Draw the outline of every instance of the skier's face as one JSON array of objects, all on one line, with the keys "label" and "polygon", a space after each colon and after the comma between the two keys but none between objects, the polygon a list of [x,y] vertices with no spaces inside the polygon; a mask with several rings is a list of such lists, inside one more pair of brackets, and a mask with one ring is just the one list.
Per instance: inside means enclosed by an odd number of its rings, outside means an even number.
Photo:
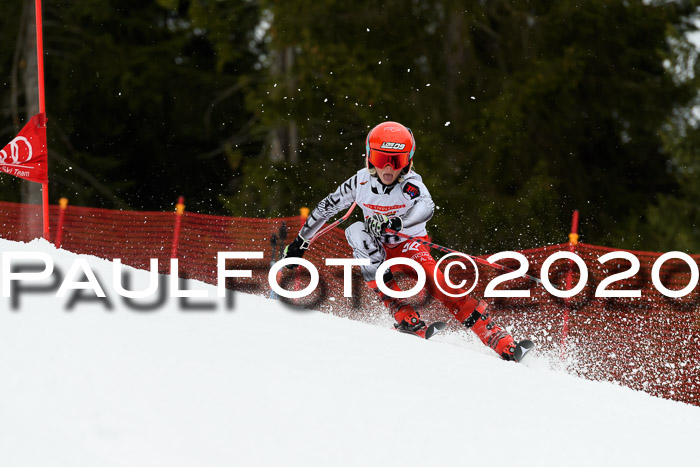
[{"label": "skier's face", "polygon": [[378,177],[381,182],[386,185],[393,184],[398,178],[401,172],[401,169],[394,169],[388,165],[381,169],[376,167]]}]

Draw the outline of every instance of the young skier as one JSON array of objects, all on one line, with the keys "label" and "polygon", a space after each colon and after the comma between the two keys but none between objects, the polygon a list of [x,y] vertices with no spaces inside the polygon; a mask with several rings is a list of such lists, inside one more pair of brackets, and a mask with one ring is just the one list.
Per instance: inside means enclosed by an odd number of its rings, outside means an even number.
[{"label": "young skier", "polygon": [[[388,121],[375,126],[368,134],[366,141],[366,167],[360,170],[319,203],[310,215],[294,241],[285,248],[284,257],[302,257],[309,246],[309,241],[329,219],[355,202],[362,208],[365,221],[352,224],[345,232],[355,258],[369,258],[370,266],[361,266],[361,273],[369,288],[376,292],[383,303],[393,313],[398,330],[417,332],[426,327],[418,312],[404,300],[390,297],[379,290],[375,280],[375,274],[380,264],[391,258],[402,257],[414,259],[425,270],[428,292],[445,305],[457,320],[476,334],[484,344],[492,348],[505,360],[514,360],[515,343],[513,337],[493,322],[487,309],[487,303],[470,297],[452,297],[442,293],[435,283],[434,274],[437,264],[425,245],[387,233],[386,228],[428,241],[426,225],[433,215],[434,204],[421,176],[412,170],[415,141],[411,130],[399,123]],[[383,276],[387,288],[401,291],[390,271]],[[435,273],[443,290],[447,287],[443,273],[438,269]]]}]

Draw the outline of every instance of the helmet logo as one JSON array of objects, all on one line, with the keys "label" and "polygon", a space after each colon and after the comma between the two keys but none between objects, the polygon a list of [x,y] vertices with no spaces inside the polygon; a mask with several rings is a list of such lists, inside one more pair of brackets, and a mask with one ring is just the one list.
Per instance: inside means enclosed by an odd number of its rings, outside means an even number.
[{"label": "helmet logo", "polygon": [[401,143],[389,142],[383,142],[379,148],[383,148],[401,150],[405,148],[405,144]]}]

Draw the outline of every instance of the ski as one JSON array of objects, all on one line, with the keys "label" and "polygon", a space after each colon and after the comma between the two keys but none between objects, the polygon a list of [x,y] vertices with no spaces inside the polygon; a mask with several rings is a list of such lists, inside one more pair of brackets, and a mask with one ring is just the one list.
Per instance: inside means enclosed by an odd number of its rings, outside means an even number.
[{"label": "ski", "polygon": [[395,325],[396,330],[400,332],[417,336],[425,339],[429,339],[438,333],[446,328],[447,324],[443,322],[437,321],[423,328],[416,331],[412,331],[407,329],[402,329]]},{"label": "ski", "polygon": [[434,335],[440,332],[446,328],[447,324],[443,322],[438,321],[433,323],[427,327],[424,338],[429,339]]},{"label": "ski", "polygon": [[516,347],[514,353],[514,357],[516,362],[521,362],[530,351],[534,349],[535,345],[532,341],[528,340],[523,340],[516,343]]}]

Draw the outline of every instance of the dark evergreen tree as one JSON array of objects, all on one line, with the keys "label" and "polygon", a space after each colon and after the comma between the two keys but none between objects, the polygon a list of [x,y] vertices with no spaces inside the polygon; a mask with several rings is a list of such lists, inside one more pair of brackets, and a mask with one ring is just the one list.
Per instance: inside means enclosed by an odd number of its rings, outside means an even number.
[{"label": "dark evergreen tree", "polygon": [[[219,2],[116,1],[98,0],[75,2],[43,1],[50,172],[52,199],[67,195],[74,204],[161,210],[173,204],[179,194],[185,195],[190,208],[207,212],[223,212],[217,196],[228,189],[235,172],[229,166],[228,159],[235,156],[236,136],[255,115],[245,110],[245,86],[253,79],[260,52],[256,49],[253,33],[259,21],[257,6],[250,2],[232,6]],[[3,95],[3,108],[8,100]]]},{"label": "dark evergreen tree", "polygon": [[520,1],[460,2],[447,0],[430,2],[389,2],[346,5],[335,2],[272,2],[267,5],[273,19],[270,35],[274,50],[293,51],[292,65],[282,73],[273,67],[272,81],[258,91],[259,108],[265,110],[263,120],[271,127],[297,124],[301,135],[299,163],[263,152],[246,175],[248,188],[264,181],[284,185],[289,196],[281,200],[269,190],[247,190],[251,206],[262,207],[264,212],[294,213],[298,204],[312,203],[363,164],[361,156],[366,130],[384,119],[395,119],[415,129],[417,141],[416,168],[423,174],[439,206],[431,232],[444,241],[476,251],[529,247],[566,240],[572,209],[580,209],[587,241],[630,247],[655,247],[628,233],[660,195],[676,193],[679,184],[668,168],[671,159],[660,133],[671,115],[688,104],[697,91],[696,83],[676,79],[670,33],[690,29],[696,2],[678,4],[612,1]]},{"label": "dark evergreen tree", "polygon": [[[68,196],[73,204],[163,210],[183,193],[191,210],[254,216],[296,215],[300,206],[313,204],[364,165],[364,136],[373,125],[391,118],[413,128],[417,141],[415,167],[424,177],[439,207],[429,230],[437,240],[475,253],[564,242],[572,209],[581,210],[583,240],[620,247],[700,250],[697,229],[697,120],[691,112],[698,92],[697,53],[684,34],[695,29],[698,0],[671,2],[632,0],[492,0],[447,0],[338,2],[333,0],[238,1],[176,0],[125,1],[95,0],[72,2],[44,0],[44,20],[51,197]],[[16,45],[1,48],[0,135],[9,140],[26,118],[26,97],[16,84],[21,66],[21,0],[5,4],[0,31],[3,43]],[[18,180],[0,176],[3,200],[19,200]]]}]

